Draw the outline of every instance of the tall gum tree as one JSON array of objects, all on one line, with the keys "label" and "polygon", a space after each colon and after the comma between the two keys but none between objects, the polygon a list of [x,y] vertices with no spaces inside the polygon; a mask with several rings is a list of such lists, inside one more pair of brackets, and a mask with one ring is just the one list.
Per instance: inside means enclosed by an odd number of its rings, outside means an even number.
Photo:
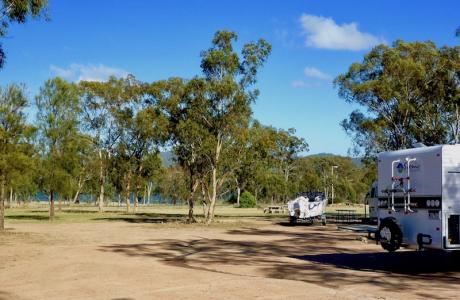
[{"label": "tall gum tree", "polygon": [[347,72],[335,78],[335,84],[338,88],[340,96],[347,102],[360,105],[363,110],[356,110],[350,114],[349,118],[342,122],[342,126],[348,134],[352,136],[355,146],[356,153],[362,152],[369,157],[380,151],[401,149],[410,147],[416,142],[421,142],[428,145],[459,142],[460,115],[459,111],[460,97],[460,47],[444,47],[438,48],[433,42],[412,42],[396,41],[392,46],[380,45],[376,47],[365,56],[362,62],[352,64]]},{"label": "tall gum tree", "polygon": [[6,190],[12,183],[15,177],[24,176],[31,167],[31,162],[29,157],[30,151],[33,147],[27,143],[28,137],[33,133],[34,128],[26,124],[26,116],[23,111],[27,107],[28,103],[23,86],[13,84],[4,88],[0,88],[0,231],[4,231],[4,218]]},{"label": "tall gum tree", "polygon": [[[178,114],[178,118],[174,113],[170,114],[176,126],[176,136],[180,141],[176,150],[177,155],[185,151],[189,170],[194,170],[194,179],[190,181],[192,191],[195,191],[198,185],[202,185],[206,200],[205,222],[209,224],[213,221],[216,202],[220,190],[225,181],[230,177],[229,170],[223,162],[225,157],[232,155],[230,150],[236,136],[242,129],[247,128],[252,114],[251,105],[258,96],[258,90],[253,88],[259,70],[265,62],[271,51],[271,45],[261,38],[258,42],[244,44],[240,55],[234,51],[233,46],[237,39],[236,33],[229,31],[218,31],[213,38],[211,48],[201,53],[201,68],[203,73],[203,77],[196,77],[186,82],[172,95],[166,95],[176,106],[173,110]],[[194,205],[191,200],[188,205]],[[196,175],[199,168],[199,176]]]},{"label": "tall gum tree", "polygon": [[109,163],[122,134],[120,126],[117,126],[117,118],[122,111],[136,93],[132,87],[133,78],[131,77],[118,79],[112,76],[107,82],[80,82],[79,84],[83,91],[83,99],[84,115],[83,119],[84,125],[83,127],[85,134],[89,136],[97,153],[99,190],[98,203],[99,212],[103,212],[105,197],[105,187],[107,183],[107,175]]},{"label": "tall gum tree", "polygon": [[40,174],[41,188],[48,193],[50,206],[49,213],[49,218],[54,220],[55,212],[55,196],[60,194],[60,199],[69,192],[72,175],[76,167],[75,163],[78,154],[76,145],[78,144],[80,136],[78,130],[78,124],[80,109],[80,91],[76,85],[58,77],[53,79],[46,81],[36,98],[39,151],[42,159]]}]

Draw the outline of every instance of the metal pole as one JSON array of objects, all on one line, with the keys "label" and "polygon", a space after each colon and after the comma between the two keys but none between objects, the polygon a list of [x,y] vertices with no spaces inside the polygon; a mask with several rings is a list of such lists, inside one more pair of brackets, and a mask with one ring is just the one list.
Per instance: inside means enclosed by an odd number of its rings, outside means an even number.
[{"label": "metal pole", "polygon": [[332,166],[331,169],[331,175],[332,173],[331,180],[332,178],[331,183],[331,203],[334,204],[334,184],[333,180],[334,170],[334,166]]},{"label": "metal pole", "polygon": [[334,204],[334,169],[339,167],[335,165],[336,166],[331,166],[331,179],[332,177],[331,186],[331,203]]}]

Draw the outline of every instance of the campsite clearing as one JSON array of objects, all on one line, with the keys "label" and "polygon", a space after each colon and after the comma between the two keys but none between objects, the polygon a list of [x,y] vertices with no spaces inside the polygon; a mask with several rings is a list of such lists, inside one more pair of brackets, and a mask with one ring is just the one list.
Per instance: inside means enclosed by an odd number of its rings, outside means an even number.
[{"label": "campsite clearing", "polygon": [[170,298],[193,299],[281,299],[297,297],[319,299],[410,299],[425,298],[438,299],[455,298],[460,287],[460,264],[458,258],[442,253],[403,251],[395,253],[385,253],[378,245],[361,243],[356,234],[337,230],[335,225],[290,227],[276,218],[236,218],[228,217],[218,219],[218,223],[210,226],[183,224],[179,222],[150,223],[148,218],[105,219],[94,222],[32,222],[25,220],[8,222],[7,231],[0,236],[0,299],[153,299]]}]

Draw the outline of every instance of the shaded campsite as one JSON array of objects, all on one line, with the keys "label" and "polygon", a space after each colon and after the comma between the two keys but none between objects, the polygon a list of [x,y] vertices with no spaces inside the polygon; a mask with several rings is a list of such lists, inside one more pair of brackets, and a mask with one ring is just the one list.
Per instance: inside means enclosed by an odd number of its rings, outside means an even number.
[{"label": "shaded campsite", "polygon": [[347,299],[369,298],[376,299],[402,298],[417,299],[428,297],[439,300],[454,296],[454,292],[460,285],[459,258],[444,253],[403,251],[391,254],[383,252],[379,245],[362,243],[359,234],[339,231],[335,225],[321,226],[280,226],[278,218],[228,218],[218,218],[216,223],[210,226],[184,224],[176,221],[170,223],[110,221],[101,220],[93,222],[13,222],[2,235],[0,251],[0,280],[2,284],[0,299],[59,299],[63,294],[70,299],[90,298],[95,299],[148,299],[165,297],[219,299],[224,291],[226,297],[243,299],[266,298],[314,297],[318,299],[342,298]]}]

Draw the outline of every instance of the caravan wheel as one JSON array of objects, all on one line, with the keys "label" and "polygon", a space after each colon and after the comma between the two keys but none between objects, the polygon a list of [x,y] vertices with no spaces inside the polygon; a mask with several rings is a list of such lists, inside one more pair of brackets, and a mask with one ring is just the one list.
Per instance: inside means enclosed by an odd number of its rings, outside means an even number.
[{"label": "caravan wheel", "polygon": [[378,231],[379,239],[382,248],[390,252],[394,252],[400,248],[402,241],[402,232],[395,220],[391,218],[386,219],[382,220]]}]

